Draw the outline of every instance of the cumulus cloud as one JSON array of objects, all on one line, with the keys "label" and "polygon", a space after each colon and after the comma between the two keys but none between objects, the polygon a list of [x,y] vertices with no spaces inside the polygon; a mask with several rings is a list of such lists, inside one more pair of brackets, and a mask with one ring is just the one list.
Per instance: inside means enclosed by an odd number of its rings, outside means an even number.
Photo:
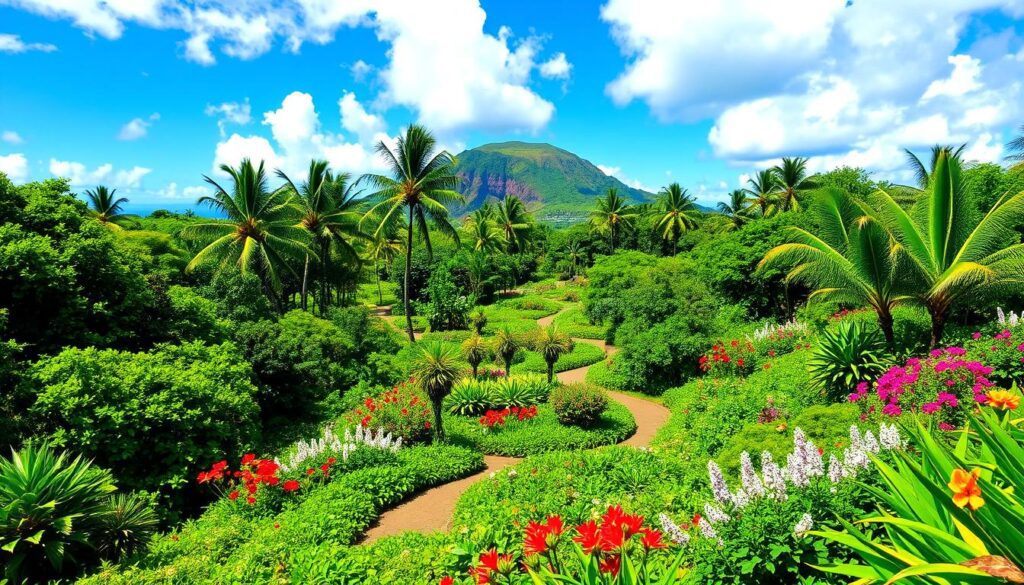
[{"label": "cumulus cloud", "polygon": [[0,53],[10,53],[14,54],[32,51],[36,51],[49,53],[58,50],[55,45],[47,43],[26,43],[21,39],[20,35],[6,34],[0,34]]},{"label": "cumulus cloud", "polygon": [[235,166],[246,157],[256,162],[263,160],[268,169],[282,169],[294,180],[304,179],[311,159],[326,159],[332,168],[356,174],[383,170],[383,165],[373,150],[375,142],[382,140],[391,145],[394,139],[387,134],[383,119],[368,112],[353,93],[346,92],[338,102],[341,118],[341,128],[345,133],[326,130],[322,127],[312,96],[302,92],[293,92],[284,98],[279,108],[263,113],[263,124],[269,127],[273,141],[258,135],[243,136],[236,133],[216,146],[214,158],[215,172],[221,164]]},{"label": "cumulus cloud", "polygon": [[251,120],[251,106],[247,97],[244,102],[240,103],[236,102],[226,102],[216,105],[208,104],[204,110],[205,115],[218,117],[218,128],[222,137],[226,135],[226,127],[228,124],[245,125],[249,124]]},{"label": "cumulus cloud", "polygon": [[373,66],[360,59],[353,63],[349,68],[350,73],[354,81],[358,83],[364,82],[374,70]]},{"label": "cumulus cloud", "polygon": [[74,161],[64,161],[51,158],[49,162],[49,172],[54,176],[67,178],[74,188],[92,187],[98,184],[103,184],[112,188],[128,189],[139,188],[144,177],[151,172],[151,169],[139,166],[135,166],[129,169],[121,169],[115,170],[112,164],[108,163],[103,164],[91,170],[83,163]]},{"label": "cumulus cloud", "polygon": [[543,77],[553,79],[568,79],[572,66],[569,62],[564,52],[559,52],[550,59],[541,64],[539,68],[540,73]]},{"label": "cumulus cloud", "polygon": [[123,126],[120,130],[117,136],[118,140],[127,141],[134,141],[146,136],[148,132],[148,128],[156,121],[160,118],[159,113],[153,113],[147,119],[139,118],[134,118]]},{"label": "cumulus cloud", "polygon": [[11,130],[7,130],[0,134],[0,140],[9,144],[15,145],[22,144],[24,141],[22,137],[16,132]]},{"label": "cumulus cloud", "polygon": [[11,181],[20,183],[27,179],[28,171],[28,165],[26,157],[21,153],[13,153],[8,155],[0,155],[0,173],[6,174]]},{"label": "cumulus cloud", "polygon": [[1019,2],[1008,0],[951,0],[946,2],[865,0],[782,0],[768,4],[757,0],[725,0],[713,3],[673,2],[669,0],[609,0],[601,12],[628,61],[624,70],[606,88],[613,101],[622,105],[640,99],[660,121],[681,121],[712,117],[715,123],[707,136],[715,155],[737,164],[763,165],[786,154],[810,155],[813,170],[844,163],[892,173],[904,167],[902,148],[923,148],[936,143],[967,143],[980,160],[994,160],[1000,129],[1023,114],[1020,77],[1024,70],[1020,38],[1011,30],[985,36],[990,42],[963,46],[966,32],[977,15],[998,10],[1018,18],[1024,10]]},{"label": "cumulus cloud", "polygon": [[606,175],[617,179],[626,185],[633,188],[655,193],[658,189],[647,185],[636,179],[631,178],[622,173],[622,167],[597,164],[594,165]]}]

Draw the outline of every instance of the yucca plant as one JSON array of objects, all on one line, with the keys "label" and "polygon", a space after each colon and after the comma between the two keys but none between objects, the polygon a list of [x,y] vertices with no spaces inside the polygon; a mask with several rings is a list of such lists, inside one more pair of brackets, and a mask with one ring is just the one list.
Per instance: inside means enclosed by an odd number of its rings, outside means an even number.
[{"label": "yucca plant", "polygon": [[4,576],[12,583],[41,582],[54,578],[73,575],[78,568],[96,559],[93,540],[100,530],[102,516],[108,512],[107,496],[116,490],[111,474],[79,456],[72,459],[65,453],[57,453],[47,444],[30,444],[17,451],[12,450],[11,458],[0,458],[0,563],[4,568]]},{"label": "yucca plant", "polygon": [[478,416],[484,413],[491,406],[490,382],[473,379],[464,379],[454,386],[448,399],[449,403],[449,412],[456,415],[467,416]]},{"label": "yucca plant", "polygon": [[526,407],[537,403],[535,396],[528,385],[521,379],[517,377],[506,377],[493,382],[491,386],[491,403],[494,408]]},{"label": "yucca plant", "polygon": [[833,400],[841,399],[850,393],[859,382],[872,382],[886,370],[887,362],[885,340],[877,330],[871,329],[859,322],[841,322],[836,328],[827,330],[820,336],[808,365],[812,381]]},{"label": "yucca plant", "polygon": [[1017,390],[990,392],[988,406],[982,406],[957,437],[924,428],[919,422],[909,434],[918,451],[903,451],[893,467],[873,458],[882,480],[882,487],[865,486],[882,505],[880,512],[854,524],[841,519],[844,531],[823,531],[810,533],[849,548],[862,560],[862,564],[840,564],[818,567],[823,571],[857,578],[859,583],[907,581],[917,583],[1024,583],[1024,430],[1020,429],[1021,419],[1013,420],[1009,411],[1001,416],[995,408],[1016,409],[1021,397]]},{"label": "yucca plant", "polygon": [[472,369],[472,374],[475,379],[477,377],[479,365],[490,357],[492,353],[490,346],[478,333],[463,342],[461,346],[462,356],[470,365]]},{"label": "yucca plant", "polygon": [[445,438],[442,418],[443,400],[448,396],[456,382],[461,379],[464,374],[464,369],[459,363],[459,354],[457,348],[440,342],[426,343],[421,349],[413,364],[410,375],[427,395],[432,402],[434,417],[434,440],[442,443]]},{"label": "yucca plant", "polygon": [[511,366],[515,356],[521,350],[521,344],[517,336],[507,327],[500,328],[494,338],[494,349],[505,365],[506,376],[511,375]]},{"label": "yucca plant", "polygon": [[133,493],[118,493],[108,497],[106,513],[99,517],[98,535],[95,543],[100,554],[105,558],[115,561],[128,557],[144,549],[157,529],[159,522],[149,500],[139,494]]},{"label": "yucca plant", "polygon": [[552,324],[546,328],[540,331],[532,340],[532,348],[543,356],[545,362],[547,367],[547,379],[549,384],[553,382],[555,365],[562,355],[570,353],[574,350],[575,346],[574,342],[571,337],[559,332],[556,325]]}]

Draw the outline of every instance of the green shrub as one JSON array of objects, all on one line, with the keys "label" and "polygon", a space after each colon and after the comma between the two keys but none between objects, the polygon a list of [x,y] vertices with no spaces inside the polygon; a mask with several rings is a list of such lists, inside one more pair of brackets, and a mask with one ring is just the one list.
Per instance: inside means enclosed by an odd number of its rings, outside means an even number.
[{"label": "green shrub", "polygon": [[465,295],[456,284],[449,269],[440,269],[433,272],[428,282],[427,293],[430,302],[418,304],[417,313],[425,317],[432,331],[442,331],[466,329],[469,323],[468,314],[473,305],[473,300]]},{"label": "green shrub", "polygon": [[251,382],[252,370],[232,344],[210,346],[195,342],[178,345],[164,345],[144,354],[111,350],[69,349],[33,364],[22,385],[40,389],[30,413],[35,425],[58,445],[72,447],[115,473],[121,486],[133,490],[160,491],[164,518],[173,518],[177,513],[193,509],[201,502],[192,483],[196,467],[221,459],[224,453],[241,453],[250,449],[258,436],[259,410],[255,400],[257,392]]},{"label": "green shrub", "polygon": [[215,302],[199,294],[195,289],[181,286],[172,286],[166,291],[170,306],[170,316],[166,333],[168,339],[177,342],[200,340],[212,343],[217,343],[229,340],[230,322],[218,315],[218,308]]},{"label": "green shrub", "polygon": [[498,409],[516,407],[526,407],[548,401],[549,386],[543,376],[526,374],[528,375],[514,375],[496,379],[491,382],[489,391],[490,401],[490,407]]},{"label": "green shrub", "polygon": [[628,382],[625,377],[617,372],[615,358],[611,357],[591,365],[586,374],[585,382],[602,387],[617,390],[626,390]]},{"label": "green shrub", "polygon": [[[597,363],[604,359],[605,353],[603,349],[589,343],[581,342],[574,345],[573,351],[560,356],[554,367],[554,372],[562,372],[583,367]],[[547,372],[547,365],[541,353],[532,350],[523,352],[524,356],[521,364],[516,368],[520,371],[542,374]]]},{"label": "green shrub", "polygon": [[588,427],[596,423],[608,404],[607,394],[603,390],[585,383],[558,386],[551,392],[550,402],[561,424]]},{"label": "green shrub", "polygon": [[455,385],[447,400],[449,405],[449,412],[456,415],[469,416],[478,416],[484,413],[491,406],[491,396],[489,390],[482,381],[470,378],[466,378]]},{"label": "green shrub", "polygon": [[602,324],[593,324],[588,318],[581,307],[572,307],[556,316],[553,322],[558,328],[562,332],[572,337],[592,339],[605,339],[606,327]]},{"label": "green shrub", "polygon": [[836,401],[845,399],[855,388],[858,383],[863,382],[871,383],[887,369],[887,358],[885,354],[885,340],[879,331],[867,328],[859,323],[843,322],[833,329],[828,329],[818,336],[812,355],[808,363],[810,375],[815,386],[824,390],[829,400]]}]

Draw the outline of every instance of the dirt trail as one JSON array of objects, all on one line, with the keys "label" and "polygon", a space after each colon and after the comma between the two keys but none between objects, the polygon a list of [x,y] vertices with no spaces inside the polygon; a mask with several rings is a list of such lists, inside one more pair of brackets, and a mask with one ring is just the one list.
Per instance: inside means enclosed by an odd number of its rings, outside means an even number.
[{"label": "dirt trail", "polygon": [[[489,455],[484,457],[486,468],[475,474],[428,490],[383,513],[376,524],[367,531],[361,543],[367,544],[383,537],[410,531],[423,533],[449,529],[457,500],[471,485],[486,478],[491,474],[519,462],[520,458],[494,456]],[[633,415],[637,425],[636,432],[620,444],[636,447],[644,447],[648,445],[658,430],[669,419],[670,411],[661,405],[651,401],[614,391],[607,391],[610,397],[627,407]],[[557,374],[560,383],[569,383],[583,381],[590,366],[586,366]],[[592,344],[604,350],[611,357],[618,349],[608,345],[602,340],[574,338],[574,342]],[[542,328],[548,325],[567,307],[555,314],[536,320]]]}]

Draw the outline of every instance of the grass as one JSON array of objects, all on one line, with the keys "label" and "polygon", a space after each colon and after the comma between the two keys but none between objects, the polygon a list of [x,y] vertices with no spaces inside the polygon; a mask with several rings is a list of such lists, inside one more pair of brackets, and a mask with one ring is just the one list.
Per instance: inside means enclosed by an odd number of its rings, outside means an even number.
[{"label": "grass", "polygon": [[[562,372],[594,364],[602,361],[605,356],[604,351],[599,347],[586,343],[576,343],[573,351],[560,357],[555,366],[555,372]],[[523,362],[513,365],[513,372],[523,372],[546,373],[547,369],[546,363],[540,353],[526,350]]]},{"label": "grass", "polygon": [[356,295],[357,302],[370,306],[385,305],[394,305],[400,302],[397,294],[398,288],[398,284],[388,281],[381,281],[381,290],[383,294],[383,302],[379,302],[377,286],[376,283],[361,283],[358,287]]},{"label": "grass", "polygon": [[533,419],[521,422],[509,416],[504,427],[485,429],[476,417],[448,416],[445,421],[447,433],[454,444],[470,447],[486,454],[520,457],[548,452],[585,449],[618,443],[632,435],[636,429],[636,424],[631,412],[624,406],[610,399],[608,406],[597,425],[586,429],[573,426],[565,426],[559,423],[551,406],[544,404],[538,406],[538,415]]},{"label": "grass", "polygon": [[555,317],[554,322],[560,332],[573,337],[592,339],[604,339],[607,329],[603,324],[592,324],[584,313],[581,307],[577,306],[568,309]]}]

